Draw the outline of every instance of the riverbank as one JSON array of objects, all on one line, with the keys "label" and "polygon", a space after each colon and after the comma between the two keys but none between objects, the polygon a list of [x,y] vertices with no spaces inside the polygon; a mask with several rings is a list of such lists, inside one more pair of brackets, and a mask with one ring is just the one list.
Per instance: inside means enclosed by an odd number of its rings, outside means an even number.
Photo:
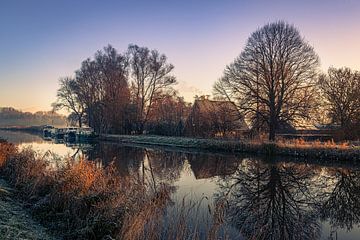
[{"label": "riverbank", "polygon": [[[93,161],[83,158],[76,159],[71,158],[61,159],[62,164],[55,164],[50,155],[39,155],[29,148],[20,150],[14,145],[0,140],[0,174],[16,191],[14,198],[25,204],[30,219],[35,219],[52,234],[61,239],[127,239],[131,240],[144,239],[191,239],[191,236],[200,234],[200,230],[192,226],[188,218],[197,203],[186,204],[185,200],[176,213],[165,217],[164,213],[173,203],[170,197],[173,187],[164,182],[157,183],[155,178],[146,180],[153,175],[133,175],[124,177],[120,175],[114,164],[110,164],[105,167],[99,165],[97,161]],[[212,208],[213,215],[211,219],[215,219],[204,224],[205,238],[210,240],[222,238],[222,234],[218,230],[222,223],[217,222],[219,212]],[[39,237],[23,239],[43,239]],[[26,230],[26,227],[18,227],[22,230]],[[54,161],[61,161],[57,157]],[[194,219],[198,222],[203,221]]]},{"label": "riverbank", "polygon": [[212,139],[205,139],[178,137],[159,136],[147,135],[100,135],[99,140],[119,143],[132,144],[138,144],[152,146],[162,146],[178,148],[184,148],[202,150],[216,152],[246,153],[277,156],[288,156],[304,158],[314,158],[323,161],[360,161],[360,147],[351,145],[347,143],[337,144],[331,141],[325,142],[314,141],[312,142],[306,142],[300,139],[274,142],[243,141]]},{"label": "riverbank", "polygon": [[[84,159],[75,160],[70,158],[64,160],[64,164],[53,168],[51,156],[38,157],[35,151],[30,149],[20,150],[12,144],[1,141],[0,146],[0,173],[18,193],[15,197],[26,204],[30,215],[61,239],[112,239],[116,236],[124,236],[118,239],[140,239],[142,235],[142,226],[152,218],[151,212],[146,211],[156,211],[158,204],[166,202],[167,191],[154,193],[147,190],[145,186],[133,179],[122,179],[117,173],[112,164],[106,168],[99,167],[95,161],[88,161]],[[134,222],[141,224],[138,229],[133,227]],[[145,213],[149,213],[140,219],[137,217]],[[25,227],[20,226],[20,230],[25,230]]]},{"label": "riverbank", "polygon": [[14,195],[15,190],[9,186],[7,182],[0,178],[0,233],[1,239],[10,240],[14,239],[39,240],[54,240],[57,239],[47,233],[46,229],[36,222],[26,210],[25,206],[16,200],[15,193]]}]

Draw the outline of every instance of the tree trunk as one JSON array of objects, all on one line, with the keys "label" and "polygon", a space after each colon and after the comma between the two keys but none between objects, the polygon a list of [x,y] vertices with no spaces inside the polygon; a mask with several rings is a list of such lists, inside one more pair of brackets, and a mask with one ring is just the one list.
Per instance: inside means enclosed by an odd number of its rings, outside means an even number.
[{"label": "tree trunk", "polygon": [[144,123],[142,122],[140,122],[137,128],[137,130],[138,134],[142,135],[144,131]]},{"label": "tree trunk", "polygon": [[275,116],[273,115],[275,114],[271,114],[269,125],[269,141],[275,141],[277,126],[277,120]]},{"label": "tree trunk", "polygon": [[275,141],[275,132],[276,130],[274,124],[270,124],[269,129],[269,141]]},{"label": "tree trunk", "polygon": [[78,118],[78,125],[80,129],[82,126],[82,118],[80,115]]}]

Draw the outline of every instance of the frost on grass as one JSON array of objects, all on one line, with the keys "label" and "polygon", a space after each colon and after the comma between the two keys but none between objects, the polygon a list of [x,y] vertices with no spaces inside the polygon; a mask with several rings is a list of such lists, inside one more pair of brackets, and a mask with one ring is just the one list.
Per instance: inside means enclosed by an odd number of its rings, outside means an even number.
[{"label": "frost on grass", "polygon": [[4,181],[0,179],[0,233],[1,239],[17,239],[30,240],[34,239],[38,240],[43,239],[54,239],[45,232],[44,228],[32,220],[32,219],[24,209],[24,206],[17,202],[13,200],[14,196],[11,188]]}]

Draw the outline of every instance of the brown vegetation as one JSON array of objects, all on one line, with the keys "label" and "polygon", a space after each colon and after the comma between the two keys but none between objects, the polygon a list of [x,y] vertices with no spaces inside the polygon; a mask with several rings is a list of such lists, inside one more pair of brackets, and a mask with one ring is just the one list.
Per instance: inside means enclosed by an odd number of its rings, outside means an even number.
[{"label": "brown vegetation", "polygon": [[[180,214],[171,215],[170,219],[173,224],[165,221],[165,209],[171,203],[170,196],[170,188],[163,183],[155,190],[149,187],[142,179],[135,176],[126,178],[120,176],[112,163],[104,169],[95,162],[84,159],[67,159],[64,164],[54,165],[53,160],[47,155],[40,157],[31,149],[19,150],[11,144],[0,142],[0,170],[2,174],[19,192],[18,196],[28,205],[31,213],[39,222],[64,239],[195,239],[199,238],[199,230],[188,222],[187,215],[182,213],[191,211],[192,205],[186,205],[180,206]],[[221,210],[214,210],[214,225],[209,225],[205,239],[216,239],[218,230],[221,224],[218,220]]]},{"label": "brown vegetation", "polygon": [[147,125],[147,129],[148,133],[153,134],[160,135],[177,136],[181,136],[183,133],[184,124],[191,108],[190,104],[186,103],[182,97],[179,97],[175,92],[171,94],[162,94],[160,98],[154,100],[152,107],[149,114],[149,119]]},{"label": "brown vegetation", "polygon": [[324,141],[324,142],[318,140],[312,141],[305,141],[304,139],[300,138],[299,139],[281,140],[277,140],[277,145],[281,147],[291,147],[309,149],[313,148],[320,149],[318,148],[329,149],[338,149],[347,150],[351,149],[350,143],[346,141],[344,142],[337,143],[333,140]]}]

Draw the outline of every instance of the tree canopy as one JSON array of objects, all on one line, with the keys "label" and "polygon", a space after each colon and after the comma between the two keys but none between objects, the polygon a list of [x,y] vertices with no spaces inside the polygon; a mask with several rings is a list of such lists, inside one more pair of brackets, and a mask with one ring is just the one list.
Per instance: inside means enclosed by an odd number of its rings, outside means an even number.
[{"label": "tree canopy", "polygon": [[236,103],[239,109],[254,126],[265,126],[269,132],[269,139],[274,141],[276,130],[284,123],[292,123],[297,122],[304,118],[309,118],[314,106],[316,93],[315,88],[317,71],[319,64],[319,59],[312,46],[308,44],[293,25],[281,21],[266,25],[254,32],[249,38],[243,51],[231,64],[226,67],[223,77],[216,82],[214,88],[215,94],[222,96]]}]

